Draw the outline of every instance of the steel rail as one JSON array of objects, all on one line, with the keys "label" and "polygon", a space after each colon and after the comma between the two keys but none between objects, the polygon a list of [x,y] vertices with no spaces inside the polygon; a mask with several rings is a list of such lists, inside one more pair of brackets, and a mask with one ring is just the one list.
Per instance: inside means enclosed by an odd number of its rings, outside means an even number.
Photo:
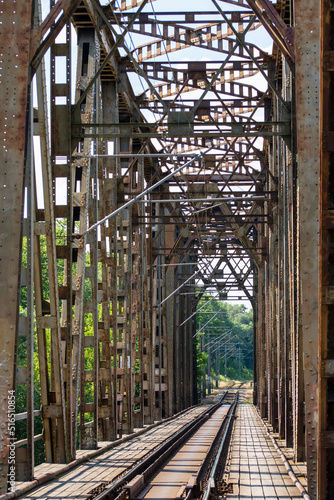
[{"label": "steel rail", "polygon": [[125,499],[127,495],[127,491],[124,488],[127,484],[137,476],[142,475],[149,477],[159,466],[173,452],[202,425],[206,422],[211,415],[219,408],[224,401],[228,393],[229,392],[225,392],[219,402],[188,424],[164,443],[158,447],[139,463],[130,470],[120,477],[111,482],[103,491],[93,498],[96,500],[118,500]]},{"label": "steel rail", "polygon": [[[221,440],[217,454],[214,463],[212,467],[207,485],[201,500],[208,500],[211,492],[214,489],[216,489],[216,476],[218,467],[221,457],[223,451],[228,445],[228,440],[227,438],[233,422],[238,400],[239,393],[237,391],[234,403],[231,407],[228,417],[228,419],[223,436]],[[191,496],[187,496],[185,499],[190,500]]]},{"label": "steel rail", "polygon": [[[187,484],[182,485],[176,498],[180,498],[180,490],[183,490],[182,497],[186,493],[184,500],[190,500],[193,498],[200,498],[203,487],[203,483],[202,479],[207,476],[209,472],[211,477],[213,467],[217,468],[216,463],[218,463],[217,456],[221,457],[221,452],[227,442],[226,436],[231,427],[231,422],[234,415],[236,406],[238,401],[238,392],[237,392],[233,403],[223,419],[220,427],[210,445],[205,457],[202,461],[196,474],[191,476]],[[161,464],[165,464],[168,457],[187,439],[185,438],[172,449],[168,450],[151,466],[141,475],[139,475],[125,488],[121,492],[114,500],[131,500],[137,498],[144,498],[145,493],[148,489],[149,485],[147,478],[154,474],[155,476]],[[220,402],[215,406],[220,406],[232,393],[226,392]]]},{"label": "steel rail", "polygon": [[[226,443],[226,437],[230,427],[232,417],[234,414],[238,398],[237,399],[238,392],[237,392],[233,403],[225,416],[202,461],[196,474],[192,474],[187,484],[183,484],[177,494],[177,500],[186,493],[185,499],[200,498],[203,489],[203,484],[206,484],[205,479],[211,473],[212,469],[218,461],[217,458],[217,450],[221,456],[221,451]],[[149,491],[150,485],[148,478],[152,475],[156,475],[165,465],[170,455],[174,455],[175,451],[182,446],[185,441],[195,433],[194,431],[186,435],[173,446],[167,450],[151,465],[143,472],[130,481],[113,500],[124,500],[140,498],[144,498],[145,494]],[[234,394],[230,392],[227,392],[217,406],[226,402],[229,396]],[[195,431],[201,426],[197,425]],[[100,498],[111,498],[113,497],[102,497]]]},{"label": "steel rail", "polygon": [[[191,484],[188,485],[186,496],[184,500],[190,500],[193,498],[202,498],[203,486],[203,480],[202,478],[210,472],[209,478],[211,478],[213,467],[218,463],[223,449],[227,443],[226,436],[229,429],[230,429],[231,419],[234,415],[238,399],[238,392],[236,392],[234,401],[228,411],[223,420],[220,428],[210,447],[206,456],[201,464],[197,474],[192,479]],[[233,393],[227,392],[228,396],[233,395]],[[213,466],[211,464],[213,460]],[[217,465],[215,469],[216,471]]]}]

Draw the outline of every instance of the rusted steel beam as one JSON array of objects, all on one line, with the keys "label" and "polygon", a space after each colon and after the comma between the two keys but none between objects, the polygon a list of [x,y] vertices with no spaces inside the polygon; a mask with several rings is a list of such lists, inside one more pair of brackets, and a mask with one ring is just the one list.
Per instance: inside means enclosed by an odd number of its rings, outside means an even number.
[{"label": "rusted steel beam", "polygon": [[[58,0],[57,4],[54,4],[46,18],[38,28],[34,29],[32,37],[31,56],[31,62],[32,72],[35,73],[38,67],[47,51],[55,41],[60,32],[69,20],[81,2],[81,0]],[[43,39],[48,30],[50,30],[49,34]],[[57,19],[62,10],[63,11],[60,17]]]},{"label": "rusted steel beam", "polygon": [[[27,129],[27,139],[26,168],[24,184],[25,193],[26,217],[23,221],[22,248],[22,261],[20,291],[26,293],[26,307],[25,316],[23,316],[24,324],[24,328],[19,328],[18,351],[20,355],[17,360],[16,373],[16,389],[18,394],[20,394],[20,385],[26,393],[26,403],[27,447],[18,446],[15,442],[15,470],[16,480],[23,481],[32,480],[34,475],[34,371],[33,367],[34,337],[34,292],[33,288],[34,276],[34,219],[33,215],[34,209],[34,173],[32,151],[32,113],[29,109],[30,120]],[[22,344],[26,346],[26,349],[22,349]],[[11,458],[8,463],[12,463]]]},{"label": "rusted steel beam", "polygon": [[289,64],[294,63],[295,59],[294,46],[293,31],[292,27],[288,27],[280,16],[274,5],[268,0],[246,0],[249,5],[257,16],[261,22],[263,27],[265,28],[289,63]]},{"label": "rusted steel beam", "polygon": [[[50,406],[51,402],[62,408],[62,415],[65,410],[65,401],[62,366],[58,282],[56,258],[56,230],[54,213],[52,184],[51,161],[49,153],[49,141],[48,118],[46,98],[46,79],[44,62],[42,61],[36,72],[37,92],[37,108],[34,119],[34,135],[39,136],[40,140],[41,167],[42,173],[42,185],[44,200],[44,212],[41,218],[36,206],[35,208],[36,227],[39,231],[35,230],[34,275],[37,340],[38,344],[41,399],[42,408]],[[43,423],[43,434],[45,449],[46,461],[51,462],[58,456],[57,447],[64,449],[64,418],[49,416],[42,411]],[[44,298],[43,285],[41,251],[41,236],[45,234],[49,287],[49,305],[46,309],[46,302]],[[46,329],[51,326],[51,337],[52,363],[48,363]],[[54,385],[54,395],[50,393],[49,370],[53,381],[57,381]],[[58,436],[57,442],[53,437],[57,430]],[[45,319],[46,314],[50,314],[50,320]]]},{"label": "rusted steel beam", "polygon": [[333,35],[333,4],[327,0],[321,0],[321,19],[320,86],[320,134],[321,152],[320,187],[320,250],[319,254],[320,264],[320,289],[319,297],[320,305],[319,342],[319,422],[318,437],[319,455],[318,478],[318,499],[331,498],[334,494],[334,453],[332,437],[334,404],[331,395],[334,378],[333,361],[334,357],[333,344],[333,288],[334,284],[332,255],[333,251],[333,170],[334,166],[333,157],[334,144],[333,137],[333,121],[332,114],[334,85],[333,80],[334,62],[332,41]]},{"label": "rusted steel beam", "polygon": [[320,488],[317,479],[319,472],[319,451],[322,446],[318,439],[319,405],[325,405],[324,400],[319,401],[318,355],[319,337],[319,298],[320,294],[319,275],[319,185],[320,159],[319,128],[320,63],[320,3],[303,0],[294,0],[294,11],[296,56],[295,67],[295,96],[296,102],[298,162],[298,188],[300,259],[300,301],[299,308],[300,334],[302,339],[304,380],[305,384],[305,432],[307,467],[308,490],[312,499],[316,499]]},{"label": "rusted steel beam", "polygon": [[[51,144],[52,186],[52,197],[54,205],[54,213],[56,218],[64,217],[64,232],[61,253],[57,252],[57,259],[62,258],[63,268],[63,282],[58,289],[59,297],[62,301],[61,312],[62,347],[59,356],[61,360],[61,373],[60,377],[51,378],[50,385],[51,392],[60,392],[59,386],[64,382],[65,390],[66,409],[57,398],[57,404],[51,407],[50,415],[54,420],[54,430],[58,430],[59,436],[56,432],[52,432],[53,461],[60,463],[68,462],[75,458],[75,448],[73,444],[76,440],[73,435],[72,412],[73,397],[72,386],[72,355],[73,341],[72,334],[73,330],[72,311],[73,290],[72,275],[72,243],[73,215],[71,153],[72,153],[70,133],[71,123],[70,107],[71,95],[71,50],[70,46],[71,36],[69,22],[65,28],[65,39],[63,43],[51,45],[51,118],[50,122],[51,134]],[[60,55],[65,58],[65,68],[64,83],[60,83],[56,76],[56,58]],[[61,206],[64,202],[57,199],[57,186],[58,178],[65,179],[66,191],[66,205]],[[59,96],[67,97],[65,105],[60,105],[58,101]]]},{"label": "rusted steel beam", "polygon": [[[105,298],[110,300],[110,308],[106,302],[104,307],[108,309],[104,312],[109,320],[107,323],[104,318],[105,342],[110,342],[111,356],[110,365],[111,363],[110,383],[112,392],[108,396],[108,412],[110,416],[110,424],[109,436],[113,439],[117,438],[119,430],[119,412],[118,387],[117,362],[118,350],[121,344],[118,344],[118,326],[117,319],[118,297],[117,276],[118,260],[117,237],[117,222],[114,218],[103,230],[109,238],[109,257],[107,257],[105,263],[102,261],[102,270],[106,265],[107,289],[108,296]],[[120,170],[120,158],[107,158],[103,160],[102,171],[105,170],[107,176],[102,176],[102,188],[103,196],[101,202],[101,212],[109,213],[117,208],[117,195],[122,186],[118,188],[117,181]],[[104,123],[113,120],[117,120],[119,116],[119,107],[118,84],[115,80],[108,82],[103,82],[101,87],[102,111],[102,116]],[[117,154],[120,152],[119,139],[113,139],[113,151]],[[108,144],[102,140],[102,146],[108,152]],[[107,413],[99,415],[101,419],[107,418]],[[115,132],[118,128],[112,128],[110,130]],[[102,421],[102,425],[107,422]],[[107,384],[107,378],[104,383]]]},{"label": "rusted steel beam", "polygon": [[[115,56],[118,48],[124,41],[125,36],[136,18],[144,7],[148,0],[144,0],[126,28],[118,38],[114,41],[110,50],[100,65],[98,69],[96,69],[95,73],[90,79],[80,97],[75,104],[72,111],[73,113],[80,106],[86,97],[87,93],[91,90],[93,86],[101,74],[111,58]],[[92,10],[94,7],[98,9],[97,10],[95,15],[101,14],[99,5],[93,2]]]},{"label": "rusted steel beam", "polygon": [[[1,87],[2,91],[1,108],[1,116],[0,183],[1,199],[0,203],[1,217],[0,245],[1,249],[0,272],[1,276],[0,285],[1,310],[0,315],[0,339],[2,347],[0,370],[0,382],[2,401],[0,412],[1,429],[0,434],[0,493],[6,493],[8,485],[9,445],[14,443],[15,434],[9,432],[8,398],[13,394],[7,391],[15,391],[16,357],[15,353],[19,322],[19,302],[22,224],[24,171],[26,163],[28,133],[27,128],[29,85],[29,57],[32,11],[32,0],[22,0],[15,8],[9,3],[2,5],[0,14],[1,26],[0,43],[3,48],[1,58]],[[15,78],[15,92],[13,92],[13,78]]]},{"label": "rusted steel beam", "polygon": [[[75,285],[73,323],[73,350],[72,355],[73,361],[72,384],[73,397],[72,402],[72,420],[73,436],[77,435],[79,412],[79,429],[80,449],[96,449],[98,438],[98,393],[99,377],[98,348],[98,298],[97,239],[92,237],[89,241],[89,267],[87,264],[86,237],[76,251],[72,274]],[[84,231],[87,219],[95,220],[97,210],[95,193],[97,189],[97,166],[95,160],[89,161],[83,159],[72,163],[72,173],[73,177],[81,180],[79,185],[74,182],[72,195],[76,227],[74,231]],[[77,41],[78,50],[75,99],[78,99],[82,90],[95,71],[96,63],[100,55],[95,46],[95,34],[92,28],[78,30]],[[81,111],[81,120],[91,119],[93,113],[95,92],[89,91],[85,105]],[[85,140],[78,146],[83,153],[87,154],[92,146],[90,140]],[[92,399],[86,401],[86,394],[89,390]],[[92,331],[87,332],[87,324],[93,325]],[[86,403],[92,404],[94,408],[87,408]],[[86,418],[88,413],[93,414],[91,418]],[[74,454],[77,445],[73,442]],[[91,290],[87,290],[89,282]]]}]

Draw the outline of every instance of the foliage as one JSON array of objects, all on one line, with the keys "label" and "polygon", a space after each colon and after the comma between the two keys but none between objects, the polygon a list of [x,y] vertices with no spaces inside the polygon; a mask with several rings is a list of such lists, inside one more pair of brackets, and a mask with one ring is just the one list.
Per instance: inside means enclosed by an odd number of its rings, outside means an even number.
[{"label": "foliage", "polygon": [[200,351],[199,352],[198,343],[197,346],[197,377],[198,381],[200,381],[203,375],[203,367],[207,365],[208,359],[208,354],[204,352]]},{"label": "foliage", "polygon": [[[234,305],[214,299],[209,295],[202,299],[198,305],[198,309],[207,304],[196,316],[197,320],[197,332],[202,331],[197,335],[196,340],[198,375],[198,382],[200,382],[203,374],[203,365],[207,364],[209,350],[211,350],[211,365],[212,377],[217,371],[221,374],[226,373],[227,378],[234,379],[238,379],[241,374],[241,380],[248,380],[253,378],[253,311],[248,311],[244,304],[238,305]],[[219,363],[216,367],[217,357],[217,349],[220,355]],[[239,351],[240,353],[240,375],[239,372]],[[225,368],[225,348],[226,350],[226,371]]]}]

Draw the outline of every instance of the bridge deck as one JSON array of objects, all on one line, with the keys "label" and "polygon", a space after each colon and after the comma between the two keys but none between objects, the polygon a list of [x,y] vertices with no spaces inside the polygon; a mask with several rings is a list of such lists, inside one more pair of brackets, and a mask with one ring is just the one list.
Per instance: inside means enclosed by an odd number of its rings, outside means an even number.
[{"label": "bridge deck", "polygon": [[[175,418],[165,422],[132,439],[113,448],[81,464],[68,472],[57,477],[53,480],[45,484],[33,489],[19,497],[22,500],[34,499],[38,500],[55,499],[86,499],[91,496],[92,490],[103,489],[103,485],[112,482],[115,478],[129,467],[133,465],[169,437],[206,410],[207,406],[204,405],[185,412]],[[54,469],[52,464],[44,464],[40,466],[42,473],[49,472]],[[28,483],[17,484],[17,490],[24,488]],[[49,465],[50,470],[47,470]]]},{"label": "bridge deck", "polygon": [[246,499],[287,500],[299,500],[303,497],[289,476],[283,463],[271,440],[266,433],[265,429],[256,412],[256,408],[251,405],[240,405],[237,410],[230,450],[230,469],[228,482],[233,484],[233,493],[227,494],[227,499],[232,500]]},{"label": "bridge deck", "polygon": [[[266,433],[254,407],[248,404],[242,405],[237,409],[237,418],[235,422],[230,451],[230,469],[228,481],[233,484],[233,493],[226,494],[229,500],[251,499],[282,500],[298,500],[302,498],[300,493],[288,475],[280,457]],[[81,464],[68,472],[57,477],[53,480],[18,497],[22,500],[34,499],[38,500],[55,499],[88,499],[93,491],[112,481],[123,471],[148,453],[184,425],[204,411],[205,407],[198,407],[184,413],[178,417],[149,430],[144,434],[138,436]],[[51,472],[52,464],[42,464],[40,473]],[[19,490],[28,483],[22,483],[17,485]]]}]

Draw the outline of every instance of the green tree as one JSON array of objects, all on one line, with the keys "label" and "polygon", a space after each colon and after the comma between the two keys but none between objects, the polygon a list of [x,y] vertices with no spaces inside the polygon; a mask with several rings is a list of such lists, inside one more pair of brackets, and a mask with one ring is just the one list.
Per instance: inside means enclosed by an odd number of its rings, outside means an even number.
[{"label": "green tree", "polygon": [[[233,379],[239,379],[239,352],[240,354],[241,379],[251,379],[253,376],[253,311],[248,311],[244,304],[238,305],[234,305],[214,299],[209,301],[212,297],[208,295],[202,299],[198,305],[198,309],[207,304],[196,316],[197,333],[202,328],[202,332],[197,335],[196,339],[204,335],[205,343],[204,353],[201,350],[197,339],[197,363],[202,374],[202,366],[207,363],[207,357],[210,348],[212,354],[211,363],[211,369],[216,373],[218,369],[220,374],[224,373],[225,369],[225,345],[228,354],[227,367],[227,377]],[[216,367],[216,351],[220,346],[220,354],[219,365]],[[206,359],[202,354],[206,354]]]}]

